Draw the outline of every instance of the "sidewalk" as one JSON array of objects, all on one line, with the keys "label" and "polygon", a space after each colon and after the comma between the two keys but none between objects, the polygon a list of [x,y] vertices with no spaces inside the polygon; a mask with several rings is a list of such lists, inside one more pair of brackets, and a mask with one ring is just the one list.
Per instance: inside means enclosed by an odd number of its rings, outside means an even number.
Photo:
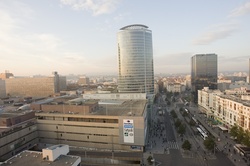
[{"label": "sidewalk", "polygon": [[157,161],[155,161],[150,165],[147,160],[149,156],[152,156],[154,159],[154,154],[169,154],[168,151],[165,151],[166,143],[163,142],[164,134],[165,132],[166,134],[166,130],[164,125],[161,125],[161,122],[164,122],[164,116],[159,115],[158,112],[157,107],[154,106],[154,110],[152,112],[152,116],[151,125],[149,130],[151,130],[150,133],[148,143],[149,143],[146,147],[145,151],[143,155],[143,164],[152,166],[157,165]]}]

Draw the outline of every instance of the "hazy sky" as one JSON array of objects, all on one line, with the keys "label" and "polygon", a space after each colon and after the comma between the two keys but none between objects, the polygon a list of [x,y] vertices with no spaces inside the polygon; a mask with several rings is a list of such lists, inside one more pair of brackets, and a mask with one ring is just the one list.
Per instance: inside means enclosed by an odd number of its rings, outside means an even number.
[{"label": "hazy sky", "polygon": [[117,33],[121,27],[132,24],[142,24],[146,25],[152,30],[154,54],[154,65],[155,73],[171,73],[190,72],[190,59],[194,54],[201,53],[217,53],[219,60],[218,65],[219,71],[247,71],[250,54],[250,0],[209,0],[205,1],[197,0],[159,0],[155,1],[151,0],[0,0],[0,72],[8,70],[16,75],[30,75],[39,74],[48,75],[57,70],[62,75],[71,74],[118,74],[117,51]]}]

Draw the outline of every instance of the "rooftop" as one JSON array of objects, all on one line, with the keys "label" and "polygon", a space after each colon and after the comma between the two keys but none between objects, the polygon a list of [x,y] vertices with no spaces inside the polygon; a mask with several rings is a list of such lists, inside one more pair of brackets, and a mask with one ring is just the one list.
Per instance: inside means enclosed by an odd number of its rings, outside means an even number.
[{"label": "rooftop", "polygon": [[129,25],[121,28],[120,30],[133,29],[147,29],[148,27],[148,26],[140,24],[131,24],[133,25]]},{"label": "rooftop", "polygon": [[236,102],[241,103],[246,106],[250,107],[250,102],[246,100],[242,100],[242,99],[236,96],[232,95],[218,95],[221,97],[227,99],[229,99]]},{"label": "rooftop", "polygon": [[49,166],[47,165],[56,166],[60,166],[62,165],[67,166],[71,166],[81,157],[75,156],[65,155],[61,155],[54,161],[49,161],[43,160],[43,157],[42,152],[28,151],[24,151],[4,162],[3,163],[1,166],[5,166],[9,165],[16,166],[37,166]]},{"label": "rooftop", "polygon": [[[140,116],[142,115],[144,111],[146,106],[147,100],[116,100],[117,103],[112,103],[106,100],[100,100],[99,103],[99,109],[93,113],[99,115],[103,115],[122,116]],[[119,101],[121,102],[118,102]]]},{"label": "rooftop", "polygon": [[[118,116],[142,116],[147,105],[147,101],[146,99],[134,100],[108,100],[100,99],[96,100],[90,99],[88,99],[80,105],[77,106],[79,106],[91,104],[94,104],[98,102],[98,106],[94,108],[95,109],[90,112],[85,112],[87,111],[81,112],[75,112],[71,110],[67,110],[69,115],[70,114],[77,116],[81,116],[82,114],[87,115],[99,115]],[[46,114],[51,114],[52,117],[54,113],[58,115],[63,113],[54,111],[48,112],[39,111],[35,114],[39,114],[41,115],[45,113]]]},{"label": "rooftop", "polygon": [[11,111],[0,113],[0,118],[8,118],[17,117],[21,115],[24,115],[28,113],[33,112],[32,110],[13,110]]}]

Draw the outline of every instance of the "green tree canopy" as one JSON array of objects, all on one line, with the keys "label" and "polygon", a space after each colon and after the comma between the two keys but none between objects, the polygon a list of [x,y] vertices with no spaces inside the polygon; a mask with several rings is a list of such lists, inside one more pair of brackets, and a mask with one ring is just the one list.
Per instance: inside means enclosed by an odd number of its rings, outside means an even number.
[{"label": "green tree canopy", "polygon": [[175,111],[173,110],[169,113],[171,113],[171,115],[174,119],[177,118],[177,115]]},{"label": "green tree canopy", "polygon": [[238,133],[238,126],[234,125],[230,130],[230,135],[234,137],[237,137]]},{"label": "green tree canopy", "polygon": [[188,114],[185,110],[182,114],[183,118],[184,117],[188,116]]},{"label": "green tree canopy", "polygon": [[242,143],[244,139],[245,133],[243,129],[244,128],[239,127],[237,135],[237,141],[238,143]]},{"label": "green tree canopy", "polygon": [[182,135],[185,134],[186,130],[185,126],[183,125],[185,124],[181,124],[178,128],[177,132]]},{"label": "green tree canopy", "polygon": [[181,122],[180,119],[177,119],[174,124],[175,124],[175,127],[178,128],[181,126]]},{"label": "green tree canopy", "polygon": [[185,140],[182,145],[182,148],[185,150],[190,150],[192,146],[190,142],[187,140]]},{"label": "green tree canopy", "polygon": [[250,147],[250,132],[248,131],[247,130],[244,134],[244,139],[243,137],[242,143],[247,146]]},{"label": "green tree canopy", "polygon": [[190,127],[191,126],[195,126],[197,124],[191,119],[189,122]]},{"label": "green tree canopy", "polygon": [[205,142],[203,142],[206,149],[211,150],[213,150],[216,145],[215,141],[210,137],[209,137],[205,140],[203,141]]}]

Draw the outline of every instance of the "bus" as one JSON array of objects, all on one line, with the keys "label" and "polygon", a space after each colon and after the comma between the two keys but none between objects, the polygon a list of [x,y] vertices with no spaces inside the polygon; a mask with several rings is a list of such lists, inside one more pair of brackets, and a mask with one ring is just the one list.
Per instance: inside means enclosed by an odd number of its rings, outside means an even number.
[{"label": "bus", "polygon": [[208,133],[205,128],[201,125],[199,125],[199,127],[207,136],[208,134]]},{"label": "bus", "polygon": [[203,140],[206,140],[208,137],[208,135],[203,132],[198,126],[197,129],[199,133]]}]

